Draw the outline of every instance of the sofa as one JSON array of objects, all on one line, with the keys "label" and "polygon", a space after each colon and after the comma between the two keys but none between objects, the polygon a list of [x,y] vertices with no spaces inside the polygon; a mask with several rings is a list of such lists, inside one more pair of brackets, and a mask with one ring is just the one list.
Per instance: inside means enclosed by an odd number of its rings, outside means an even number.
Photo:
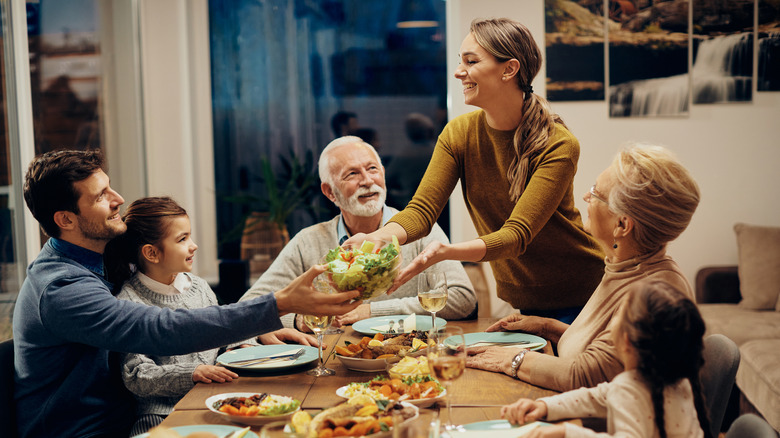
[{"label": "sofa", "polygon": [[739,392],[739,413],[751,412],[761,414],[776,431],[780,429],[780,227],[766,227],[739,223],[734,226],[738,250],[738,266],[714,266],[701,268],[697,274],[696,283],[697,303],[707,327],[707,334],[723,334],[735,342],[740,349],[741,359],[736,378],[736,386]]}]

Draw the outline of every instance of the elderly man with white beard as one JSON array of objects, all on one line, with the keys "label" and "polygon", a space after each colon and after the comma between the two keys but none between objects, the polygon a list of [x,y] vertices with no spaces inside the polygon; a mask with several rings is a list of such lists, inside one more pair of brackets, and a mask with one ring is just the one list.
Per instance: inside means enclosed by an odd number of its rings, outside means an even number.
[{"label": "elderly man with white beard", "polygon": [[[356,233],[369,233],[375,231],[393,216],[398,211],[386,205],[385,171],[378,154],[372,146],[355,136],[345,136],[332,141],[322,151],[319,161],[319,171],[322,193],[339,208],[341,213],[332,219],[303,229],[291,239],[268,269],[242,297],[241,301],[271,293],[277,290],[320,261],[321,257]],[[352,311],[335,319],[334,326],[349,324],[370,317],[401,314],[427,314],[417,300],[417,281],[412,281],[405,284],[390,295],[383,295],[363,303]],[[448,296],[447,305],[436,315],[446,319],[462,319],[476,316],[476,293],[461,263],[456,261],[445,261],[440,264],[447,274]],[[438,224],[434,226],[429,236],[402,247],[403,266],[412,260],[434,239],[448,244],[448,238]],[[305,329],[301,321],[292,314],[281,317],[284,326]]]}]

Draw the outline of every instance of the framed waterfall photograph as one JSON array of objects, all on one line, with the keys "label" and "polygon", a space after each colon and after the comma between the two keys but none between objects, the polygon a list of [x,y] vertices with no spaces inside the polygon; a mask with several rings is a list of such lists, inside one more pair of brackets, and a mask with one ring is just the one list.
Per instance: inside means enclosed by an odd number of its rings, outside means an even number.
[{"label": "framed waterfall photograph", "polygon": [[604,4],[602,0],[545,0],[545,31],[546,85],[547,99],[551,101],[603,101],[605,97],[604,34]]},{"label": "framed waterfall photograph", "polygon": [[757,54],[757,91],[780,91],[780,0],[758,0],[758,34],[757,43],[758,47]]},{"label": "framed waterfall photograph", "polygon": [[685,0],[658,2],[635,0],[610,0],[608,14],[608,36],[609,80],[608,96],[610,117],[679,117],[689,115],[690,84],[688,54],[689,46],[688,20],[689,14],[689,2]]},{"label": "framed waterfall photograph", "polygon": [[693,63],[692,74],[692,100],[694,104],[705,104],[752,101],[754,18],[755,0],[732,0],[727,2],[707,0],[692,0],[693,31],[692,36]]}]

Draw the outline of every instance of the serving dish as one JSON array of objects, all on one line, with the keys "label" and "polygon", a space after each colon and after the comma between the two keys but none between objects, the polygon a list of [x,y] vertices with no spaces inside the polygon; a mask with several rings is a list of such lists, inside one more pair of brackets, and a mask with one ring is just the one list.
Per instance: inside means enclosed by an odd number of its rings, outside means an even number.
[{"label": "serving dish", "polygon": [[[215,403],[228,398],[239,397],[250,397],[259,393],[247,392],[235,392],[233,393],[225,393],[212,396],[206,399],[205,403],[208,409],[212,412],[227,420],[240,424],[253,426],[260,425],[275,421],[285,421],[290,419],[294,413],[300,410],[300,404],[294,409],[282,414],[274,415],[258,415],[254,416],[238,415],[231,415],[214,408]],[[281,397],[283,396],[273,395],[272,396]]]}]

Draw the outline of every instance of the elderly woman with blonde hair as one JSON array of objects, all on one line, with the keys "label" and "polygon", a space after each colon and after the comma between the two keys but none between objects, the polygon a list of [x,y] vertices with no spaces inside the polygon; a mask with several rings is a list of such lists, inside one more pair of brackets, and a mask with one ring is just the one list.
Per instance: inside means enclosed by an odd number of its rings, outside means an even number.
[{"label": "elderly woman with blonde hair", "polygon": [[521,331],[541,336],[557,344],[557,356],[529,351],[496,347],[473,349],[467,363],[470,367],[505,373],[532,384],[560,391],[593,386],[611,379],[624,370],[612,340],[611,322],[627,298],[627,294],[640,280],[663,281],[684,292],[689,298],[693,299],[692,288],[675,262],[666,252],[667,243],[675,239],[686,229],[699,202],[699,188],[690,174],[669,150],[659,146],[632,145],[620,151],[610,166],[599,177],[584,197],[588,205],[588,218],[584,229],[598,241],[605,251],[605,273],[600,283],[578,317],[569,325],[553,319],[519,314],[513,314],[495,323],[488,331]]}]

